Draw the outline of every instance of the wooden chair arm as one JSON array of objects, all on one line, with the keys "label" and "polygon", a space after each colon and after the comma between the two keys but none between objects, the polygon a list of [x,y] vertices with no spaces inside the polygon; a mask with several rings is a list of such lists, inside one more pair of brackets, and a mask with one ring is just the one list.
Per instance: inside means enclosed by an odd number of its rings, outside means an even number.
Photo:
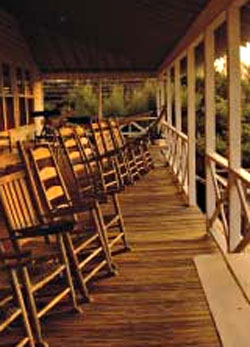
[{"label": "wooden chair arm", "polygon": [[61,217],[69,215],[72,215],[76,213],[79,213],[88,211],[90,207],[90,205],[85,205],[87,204],[83,201],[83,204],[81,204],[81,198],[74,203],[72,200],[73,204],[72,206],[65,206],[57,208],[49,212],[45,215],[43,216],[46,218],[52,218]]},{"label": "wooden chair arm", "polygon": [[54,235],[72,230],[74,226],[74,221],[56,221],[47,224],[35,226],[36,227],[31,227],[23,229],[15,230],[19,234],[14,238],[18,239],[38,237],[53,235]]},{"label": "wooden chair arm", "polygon": [[17,252],[12,252],[6,251],[0,255],[0,259],[5,260],[20,260],[24,258],[28,258],[31,257],[31,251]]},{"label": "wooden chair arm", "polygon": [[116,150],[109,151],[104,153],[104,154],[96,156],[97,161],[98,160],[108,158],[113,157],[120,152],[119,151],[118,149],[114,149]]},{"label": "wooden chair arm", "polygon": [[127,140],[127,144],[128,146],[137,145],[141,143],[142,142],[147,142],[148,140],[148,135],[146,134],[142,135],[141,136],[136,138],[134,138],[130,139],[132,140]]},{"label": "wooden chair arm", "polygon": [[9,271],[12,269],[17,269],[24,266],[28,265],[30,262],[32,252],[31,251],[17,252],[12,252],[6,251],[8,252],[5,252],[0,255],[0,259],[5,263],[0,265],[0,271]]},{"label": "wooden chair arm", "polygon": [[28,265],[30,263],[30,259],[22,259],[21,261],[8,263],[9,264],[4,264],[0,266],[0,271],[4,271],[17,270],[19,268],[21,268]]}]

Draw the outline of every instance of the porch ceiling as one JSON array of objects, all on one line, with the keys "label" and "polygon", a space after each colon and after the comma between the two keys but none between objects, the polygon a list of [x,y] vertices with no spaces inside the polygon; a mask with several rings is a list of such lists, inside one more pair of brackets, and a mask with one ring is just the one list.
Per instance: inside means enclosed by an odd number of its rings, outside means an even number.
[{"label": "porch ceiling", "polygon": [[21,1],[11,0],[1,0],[1,6],[6,10],[12,13],[19,21],[24,33],[28,40],[36,60],[42,71],[46,72],[73,71],[90,71],[145,70],[150,71],[155,70],[184,34],[194,20],[209,1],[205,0],[119,0],[45,0],[37,2],[30,0]]}]

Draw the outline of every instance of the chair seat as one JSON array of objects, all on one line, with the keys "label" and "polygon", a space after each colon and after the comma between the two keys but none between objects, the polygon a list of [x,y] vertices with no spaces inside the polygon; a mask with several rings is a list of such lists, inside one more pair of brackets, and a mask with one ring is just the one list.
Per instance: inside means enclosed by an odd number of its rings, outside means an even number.
[{"label": "chair seat", "polygon": [[56,240],[51,238],[50,242],[48,243],[45,242],[44,238],[38,238],[40,239],[33,240],[33,239],[26,243],[22,250],[32,250],[32,255],[30,264],[28,266],[29,274],[32,285],[32,291],[35,291],[44,286],[48,282],[59,275],[65,267],[65,265],[61,263],[61,252],[58,244]]}]

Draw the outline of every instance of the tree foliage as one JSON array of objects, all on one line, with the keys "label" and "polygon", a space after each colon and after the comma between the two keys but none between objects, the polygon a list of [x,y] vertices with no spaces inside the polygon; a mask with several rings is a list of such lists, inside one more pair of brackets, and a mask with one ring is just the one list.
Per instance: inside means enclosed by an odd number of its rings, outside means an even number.
[{"label": "tree foliage", "polygon": [[[126,84],[118,83],[111,86],[109,97],[103,97],[103,114],[107,116],[111,115],[122,116],[144,112],[155,109],[156,83],[151,80],[146,80],[143,84],[129,89]],[[97,114],[98,110],[98,102],[99,102],[97,89],[91,84],[85,84],[87,85],[76,86],[70,94],[67,101],[75,105],[76,114],[82,116],[93,116]]]},{"label": "tree foliage", "polygon": [[[228,146],[227,132],[228,122],[228,80],[226,75],[217,71],[215,73],[215,94],[216,116],[216,151],[227,158]],[[241,92],[242,122],[242,166],[246,168],[250,168],[250,67],[245,67],[244,72],[244,78],[242,78]],[[197,78],[196,83],[196,127],[197,149],[198,154],[204,155],[205,151],[205,116],[204,93],[204,79],[200,78]]]},{"label": "tree foliage", "polygon": [[84,116],[95,115],[98,113],[98,96],[94,89],[93,85],[89,84],[84,84],[86,85],[81,85],[73,89],[70,94],[67,101],[68,101],[74,105],[77,116],[78,115]]}]

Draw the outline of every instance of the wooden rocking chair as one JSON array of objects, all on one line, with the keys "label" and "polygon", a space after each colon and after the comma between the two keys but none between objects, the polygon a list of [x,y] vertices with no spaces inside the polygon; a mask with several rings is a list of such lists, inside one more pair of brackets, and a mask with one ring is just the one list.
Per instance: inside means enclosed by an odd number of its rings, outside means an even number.
[{"label": "wooden rocking chair", "polygon": [[[107,152],[106,145],[104,141],[102,132],[99,126],[99,123],[92,123],[90,126],[92,139],[97,156],[100,163],[102,179],[104,183],[103,184],[103,188],[107,190],[110,185],[115,191],[120,191],[124,189],[123,179],[120,175],[119,169],[113,152]],[[86,133],[82,136],[86,138]],[[79,129],[78,134],[79,136]]]},{"label": "wooden rocking chair", "polygon": [[[12,173],[4,175],[0,177],[0,198],[4,216],[9,234],[13,245],[13,249],[20,253],[31,250],[32,254],[29,259],[29,263],[27,267],[21,269],[20,275],[23,286],[23,292],[27,303],[27,307],[34,338],[36,345],[41,346],[47,346],[42,337],[40,323],[40,319],[56,305],[68,295],[71,299],[73,311],[81,312],[78,306],[69,263],[64,242],[64,238],[67,233],[73,229],[74,224],[71,220],[63,221],[43,222],[38,212],[42,206],[36,204],[33,194],[30,191],[30,186],[24,169],[17,167]],[[48,297],[48,290],[51,296],[52,297]]]},{"label": "wooden rocking chair", "polygon": [[116,148],[121,150],[125,152],[128,158],[129,163],[129,167],[130,167],[135,176],[139,174],[139,175],[147,173],[153,166],[153,161],[148,149],[148,139],[146,135],[141,137],[129,140],[126,140],[121,132],[118,122],[111,118],[109,121],[111,131]]},{"label": "wooden rocking chair", "polygon": [[[30,176],[34,173],[40,188],[40,195],[42,199],[44,214],[61,219],[73,219],[76,224],[74,231],[66,235],[66,243],[67,253],[77,276],[79,288],[86,301],[90,300],[87,284],[98,272],[106,268],[105,274],[115,274],[115,269],[112,263],[110,254],[105,237],[101,230],[93,199],[84,199],[73,197],[71,198],[51,148],[49,144],[44,144],[35,148],[29,145],[26,149],[21,143],[19,146],[26,163],[26,166]],[[86,228],[86,221],[89,221],[89,215],[94,225],[94,228]]]},{"label": "wooden rocking chair", "polygon": [[110,124],[107,120],[103,120],[97,123],[99,126],[99,131],[100,131],[103,143],[103,147],[105,148],[105,153],[108,155],[113,155],[115,165],[120,183],[121,186],[123,186],[131,184],[132,180],[129,169],[126,159],[124,151],[118,149],[115,143],[114,138],[112,132],[112,127],[111,129]]},{"label": "wooden rocking chair", "polygon": [[[73,128],[65,127],[59,130],[61,137],[61,141],[75,180],[76,186],[80,194],[85,194],[86,191],[91,192],[95,197],[95,205],[101,228],[108,242],[109,248],[112,249],[121,239],[125,250],[130,250],[128,242],[124,223],[116,189],[108,190],[108,187],[105,187],[105,182],[97,175],[100,174],[100,164],[98,155],[95,154],[91,145],[87,145],[88,141],[88,138],[78,131],[78,137],[76,137]],[[96,183],[101,181],[104,185],[104,186],[96,185]],[[103,214],[103,204],[107,213]]]}]

